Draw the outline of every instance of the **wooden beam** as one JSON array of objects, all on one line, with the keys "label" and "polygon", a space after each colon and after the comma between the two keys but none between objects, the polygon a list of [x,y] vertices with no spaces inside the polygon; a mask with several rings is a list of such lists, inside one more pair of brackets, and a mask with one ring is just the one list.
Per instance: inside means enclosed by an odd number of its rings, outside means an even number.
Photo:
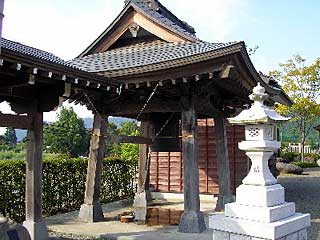
[{"label": "wooden beam", "polygon": [[32,127],[28,131],[27,137],[28,137],[27,149],[26,166],[26,194],[25,198],[26,208],[26,220],[23,224],[28,231],[32,240],[43,239],[48,239],[48,234],[47,230],[46,225],[42,218],[42,159],[43,137],[43,112],[31,112],[27,114],[32,120]]},{"label": "wooden beam", "polygon": [[218,172],[219,194],[218,202],[217,203],[216,210],[220,210],[224,209],[225,204],[232,202],[233,199],[231,189],[231,180],[229,162],[227,142],[226,125],[226,119],[222,111],[215,111],[214,126],[215,124],[216,142],[217,164]]},{"label": "wooden beam", "polygon": [[11,127],[15,129],[31,129],[33,119],[29,116],[23,116],[8,114],[4,114],[0,113],[0,127]]},{"label": "wooden beam", "polygon": [[190,96],[186,96],[181,99],[181,101],[183,104],[183,110],[181,114],[182,140],[183,164],[184,178],[183,182],[184,186],[184,212],[181,218],[179,226],[179,231],[185,233],[199,233],[205,230],[206,228],[203,215],[200,211],[199,182],[198,157],[197,128],[197,114],[195,106],[195,101],[194,97]]},{"label": "wooden beam", "polygon": [[133,136],[115,135],[107,135],[105,138],[105,139],[107,142],[120,143],[125,143],[142,144],[152,144],[152,140],[153,139],[139,136]]},{"label": "wooden beam", "polygon": [[90,143],[89,157],[87,175],[85,195],[84,203],[81,207],[79,214],[79,218],[84,221],[89,222],[95,222],[104,220],[102,209],[99,200],[101,184],[101,177],[103,165],[103,161],[105,153],[105,145],[104,136],[107,132],[107,125],[108,117],[104,114],[100,115],[98,114],[94,114],[93,132]]},{"label": "wooden beam", "polygon": [[[151,198],[150,194],[148,190],[149,184],[149,179],[150,163],[151,159],[148,158],[149,154],[149,148],[148,144],[139,144],[139,155],[138,172],[137,191],[135,195],[134,201],[135,215],[136,216],[135,220],[139,222],[146,222],[147,213],[146,209],[147,209],[148,202]],[[141,122],[141,133],[143,137],[148,138],[152,138],[154,135],[154,125],[150,118]]]}]

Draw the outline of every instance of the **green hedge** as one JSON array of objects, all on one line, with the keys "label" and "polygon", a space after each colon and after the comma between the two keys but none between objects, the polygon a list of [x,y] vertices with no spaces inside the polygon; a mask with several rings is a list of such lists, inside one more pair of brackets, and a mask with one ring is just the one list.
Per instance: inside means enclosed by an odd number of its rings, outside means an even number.
[{"label": "green hedge", "polygon": [[300,167],[305,168],[311,168],[318,167],[318,164],[317,163],[303,162],[292,162],[292,164],[293,164]]},{"label": "green hedge", "polygon": [[[44,160],[43,167],[43,205],[43,216],[49,216],[78,209],[83,202],[84,196],[87,167],[88,162],[84,159],[75,159],[62,158],[58,159],[50,159]],[[4,215],[18,222],[22,222],[25,217],[25,162],[21,160],[2,160],[0,164],[0,212]],[[104,161],[104,169],[102,177],[102,185],[100,199],[101,203],[105,203],[132,197],[135,191],[135,185],[134,180],[136,172],[136,165],[135,163],[122,160],[109,158]]]}]

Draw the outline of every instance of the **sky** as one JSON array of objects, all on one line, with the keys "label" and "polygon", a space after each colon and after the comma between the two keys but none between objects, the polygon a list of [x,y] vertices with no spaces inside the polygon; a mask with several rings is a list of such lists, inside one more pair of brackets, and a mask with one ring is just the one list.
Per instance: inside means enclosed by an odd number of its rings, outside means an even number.
[{"label": "sky", "polygon": [[[320,19],[319,15],[320,9],[320,1],[312,0],[270,0],[266,1],[260,0],[160,0],[162,4],[172,11],[176,16],[192,25],[196,30],[198,38],[210,42],[245,41],[248,47],[259,46],[258,51],[252,56],[252,60],[257,70],[267,73],[271,70],[277,69],[279,63],[284,62],[295,54],[299,54],[307,59],[307,63],[312,63],[320,54]],[[5,0],[5,16],[3,26],[3,37],[54,53],[63,59],[68,60],[76,57],[107,28],[112,21],[120,12],[124,5],[124,0],[20,0]],[[85,109],[76,105],[75,109],[80,117],[89,117],[93,115]],[[53,121],[56,117],[56,113],[52,112],[44,116],[45,121]],[[8,111],[9,107],[2,103],[0,109],[4,112]]]}]

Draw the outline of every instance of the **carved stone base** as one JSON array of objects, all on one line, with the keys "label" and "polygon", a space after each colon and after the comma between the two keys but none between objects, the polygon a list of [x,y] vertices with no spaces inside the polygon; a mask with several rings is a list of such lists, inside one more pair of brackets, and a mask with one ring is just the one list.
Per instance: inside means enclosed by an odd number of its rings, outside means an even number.
[{"label": "carved stone base", "polygon": [[[292,216],[284,219],[269,223],[236,218],[226,217],[223,215],[213,215],[209,217],[209,225],[215,232],[219,232],[219,234],[214,234],[213,237],[214,240],[222,239],[229,240],[234,239],[255,240],[259,239],[272,240],[286,240],[286,237],[289,236],[294,235],[302,231],[310,226],[310,214],[303,214],[297,213]],[[306,238],[299,238],[287,238],[294,240],[307,239]],[[222,235],[226,238],[218,238],[219,235]],[[238,236],[237,238],[233,237],[233,235]]]},{"label": "carved stone base", "polygon": [[39,222],[25,221],[23,224],[23,225],[28,231],[30,235],[31,240],[48,240],[49,238],[47,228],[45,222]]},{"label": "carved stone base", "polygon": [[192,211],[188,212],[184,212],[182,216],[181,217],[179,227],[179,232],[186,233],[200,233],[206,230],[206,226],[202,212],[199,212]]},{"label": "carved stone base", "polygon": [[102,209],[100,203],[93,205],[83,204],[80,209],[79,216],[79,220],[86,222],[95,222],[104,221],[104,218]]},{"label": "carved stone base", "polygon": [[[233,233],[215,230],[213,232],[213,240],[231,240],[235,239],[240,240],[272,240],[270,239],[254,237],[253,237],[246,235],[235,234]],[[303,229],[301,230],[293,233],[283,237],[275,239],[276,240],[307,240],[307,229]]]}]

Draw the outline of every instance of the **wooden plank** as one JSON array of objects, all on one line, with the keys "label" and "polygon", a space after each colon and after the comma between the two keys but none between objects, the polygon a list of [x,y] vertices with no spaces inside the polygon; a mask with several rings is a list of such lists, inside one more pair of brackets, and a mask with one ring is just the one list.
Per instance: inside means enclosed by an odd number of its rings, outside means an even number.
[{"label": "wooden plank", "polygon": [[31,129],[32,125],[32,121],[33,121],[32,117],[28,116],[16,115],[8,114],[4,114],[0,113],[0,127],[11,127],[15,129]]},{"label": "wooden plank", "polygon": [[142,144],[152,144],[152,140],[153,139],[140,136],[134,136],[116,135],[112,135],[110,134],[106,136],[105,139],[107,142],[120,143],[125,143]]}]

